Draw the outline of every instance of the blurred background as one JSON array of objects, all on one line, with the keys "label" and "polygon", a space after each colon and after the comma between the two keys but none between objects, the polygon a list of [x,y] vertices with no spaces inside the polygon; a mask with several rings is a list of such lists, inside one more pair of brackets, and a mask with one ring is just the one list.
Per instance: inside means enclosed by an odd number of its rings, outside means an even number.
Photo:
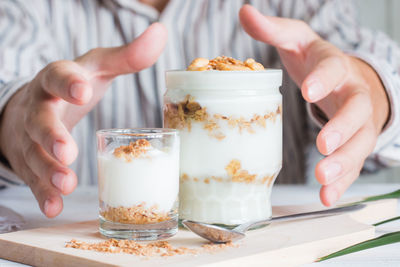
[{"label": "blurred background", "polygon": [[359,8],[359,13],[361,24],[368,27],[373,29],[382,31],[386,33],[400,44],[400,18],[399,14],[400,8],[400,0],[355,0]]},{"label": "blurred background", "polygon": [[[361,24],[375,30],[378,30],[384,32],[400,44],[400,17],[399,13],[400,9],[400,0],[355,0],[359,8],[359,16]],[[369,175],[364,175],[362,180],[361,178],[359,182],[400,182],[400,167],[379,171],[378,173]]]}]

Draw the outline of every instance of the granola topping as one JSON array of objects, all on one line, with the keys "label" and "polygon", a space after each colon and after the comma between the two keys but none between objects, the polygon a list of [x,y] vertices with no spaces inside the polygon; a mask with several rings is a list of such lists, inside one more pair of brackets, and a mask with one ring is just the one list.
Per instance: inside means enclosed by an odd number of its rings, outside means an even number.
[{"label": "granola topping", "polygon": [[148,258],[156,256],[167,257],[178,255],[189,254],[195,255],[201,252],[206,252],[211,253],[219,251],[228,247],[239,247],[239,245],[231,242],[223,244],[219,244],[207,243],[202,245],[201,248],[189,248],[181,246],[177,247],[172,246],[168,241],[159,241],[147,243],[139,243],[132,240],[123,240],[109,239],[103,242],[91,243],[73,239],[70,241],[65,243],[65,248],[70,248],[108,253],[125,253]]},{"label": "granola topping", "polygon": [[100,212],[101,216],[107,220],[110,221],[128,224],[143,224],[156,223],[164,221],[171,219],[167,212],[161,212],[157,211],[158,209],[157,204],[147,209],[144,201],[140,204],[135,206],[129,207],[113,207],[107,206],[104,211]]},{"label": "granola topping", "polygon": [[145,154],[147,151],[151,146],[150,142],[145,139],[139,139],[133,142],[132,143],[131,141],[129,145],[123,145],[115,149],[113,153],[116,157],[125,159],[127,162],[131,162],[133,158],[137,158]]},{"label": "granola topping", "polygon": [[213,59],[209,60],[205,58],[197,58],[193,60],[186,70],[191,71],[205,71],[209,70],[230,71],[251,71],[264,70],[264,66],[251,58],[247,59],[243,62],[239,60],[229,57],[224,56],[220,56]]}]

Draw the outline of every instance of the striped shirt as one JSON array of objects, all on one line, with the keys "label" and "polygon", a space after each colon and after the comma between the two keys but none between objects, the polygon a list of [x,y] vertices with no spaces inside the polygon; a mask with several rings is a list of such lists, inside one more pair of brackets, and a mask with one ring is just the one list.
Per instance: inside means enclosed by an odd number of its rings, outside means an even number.
[{"label": "striped shirt", "polygon": [[[321,36],[346,52],[367,62],[377,71],[389,95],[391,107],[390,121],[380,136],[371,160],[377,164],[392,166],[400,163],[400,48],[384,34],[360,27],[357,22],[356,7],[349,0],[171,0],[161,14],[155,9],[133,0],[1,0],[0,5],[0,112],[15,92],[50,62],[63,59],[72,60],[93,48],[118,46],[131,41],[145,30],[151,23],[158,21],[164,24],[170,33],[165,51],[154,66],[141,72],[116,78],[100,103],[76,125],[72,133],[80,149],[78,158],[71,167],[78,174],[80,184],[95,184],[97,180],[96,167],[96,149],[95,130],[106,128],[162,127],[161,107],[165,90],[164,70],[185,68],[195,57],[212,58],[221,55],[242,59],[251,57],[271,68],[283,68],[276,50],[272,47],[252,39],[243,30],[238,19],[238,11],[243,4],[250,3],[264,14],[304,20]],[[305,170],[304,152],[308,144],[315,138],[318,127],[311,123],[307,114],[316,119],[307,109],[296,86],[285,71],[282,89],[284,105],[284,166],[278,182],[303,182]],[[0,166],[0,185],[21,184],[20,179],[5,166]]]}]

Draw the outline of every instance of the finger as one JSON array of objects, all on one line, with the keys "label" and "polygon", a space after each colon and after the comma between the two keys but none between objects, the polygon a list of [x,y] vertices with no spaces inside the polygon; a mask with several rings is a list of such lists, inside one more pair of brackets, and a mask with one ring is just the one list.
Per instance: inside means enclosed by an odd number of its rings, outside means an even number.
[{"label": "finger", "polygon": [[[30,188],[38,203],[41,210],[47,217],[51,218],[57,216],[61,212],[63,207],[63,203],[62,199],[60,195],[60,191],[50,184],[48,180],[41,179],[34,174],[31,169],[27,166],[21,147],[22,143],[18,142],[13,144],[19,147],[16,147],[10,158],[10,163],[13,169],[16,173]],[[17,133],[18,137],[14,137],[17,141],[24,140],[20,138],[26,133],[22,130]]]},{"label": "finger", "polygon": [[77,182],[77,178],[74,172],[58,162],[51,157],[45,152],[41,146],[31,140],[27,134],[23,137],[23,154],[27,165],[32,171],[36,176],[43,180],[47,181],[51,181],[52,185],[56,187],[62,194],[66,195],[72,193],[76,186]]},{"label": "finger", "polygon": [[242,26],[247,33],[255,39],[287,51],[300,52],[302,48],[319,38],[317,34],[313,32],[307,24],[298,20],[265,16],[259,12],[253,7],[249,5],[244,5],[240,10],[239,15]]},{"label": "finger", "polygon": [[326,97],[333,91],[341,86],[345,82],[347,78],[348,68],[344,58],[337,56],[329,56],[320,61],[313,69],[311,73],[305,78],[301,87],[303,97],[307,101],[311,103],[316,102]]},{"label": "finger", "polygon": [[319,151],[325,155],[329,155],[339,147],[348,141],[367,121],[371,119],[372,113],[372,105],[370,97],[362,91],[359,91],[350,96],[343,105],[321,130],[317,137],[316,143]]},{"label": "finger", "polygon": [[49,218],[53,218],[60,214],[63,208],[63,201],[60,195],[52,195],[51,193],[47,193],[46,189],[42,188],[40,194],[46,194],[50,196],[44,201],[43,207],[41,207],[43,213]]},{"label": "finger", "polygon": [[346,144],[329,156],[322,160],[317,164],[315,172],[316,178],[325,188],[321,191],[321,201],[326,205],[331,205],[340,198],[340,197],[350,185],[357,178],[365,160],[374,148],[376,140],[376,135],[372,125],[368,124],[361,129]]},{"label": "finger", "polygon": [[372,125],[368,124],[363,127],[345,144],[329,156],[319,162],[316,167],[315,174],[318,181],[323,185],[327,185],[351,172],[356,167],[362,166],[365,159],[372,151],[374,147],[376,138]]},{"label": "finger", "polygon": [[92,96],[93,92],[90,84],[85,76],[88,76],[80,65],[72,61],[65,61],[57,61],[48,65],[41,71],[37,77],[40,88],[43,88],[45,92],[53,96],[61,98],[68,102],[81,105],[89,102]]},{"label": "finger", "polygon": [[347,174],[343,177],[335,182],[335,184],[327,185],[321,187],[320,192],[320,199],[323,205],[329,207],[333,205],[339,200],[342,195],[353,182],[358,178],[360,171],[358,170]]},{"label": "finger", "polygon": [[77,62],[92,71],[98,72],[99,75],[105,78],[112,78],[118,75],[137,72],[154,64],[159,56],[162,52],[166,43],[167,37],[167,30],[161,23],[155,23],[150,26],[137,38],[132,42],[124,46],[112,48],[97,48],[90,51],[86,54],[76,59]]},{"label": "finger", "polygon": [[73,138],[60,120],[54,113],[53,107],[50,105],[41,105],[40,107],[36,105],[36,110],[27,114],[24,119],[24,124],[26,132],[32,140],[42,146],[45,151],[63,164],[68,165],[72,163],[76,159],[78,152],[77,146]]},{"label": "finger", "polygon": [[20,172],[27,182],[27,184],[30,188],[38,203],[41,210],[47,217],[51,218],[55,217],[62,211],[63,207],[63,201],[58,190],[56,190],[53,186],[36,176],[29,168],[26,164],[22,162],[19,167],[20,167]]}]

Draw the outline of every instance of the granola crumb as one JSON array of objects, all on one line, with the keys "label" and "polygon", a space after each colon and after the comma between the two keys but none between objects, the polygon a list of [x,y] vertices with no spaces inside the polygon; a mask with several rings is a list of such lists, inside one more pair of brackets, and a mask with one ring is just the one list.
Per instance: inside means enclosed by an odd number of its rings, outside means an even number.
[{"label": "granola crumb", "polygon": [[247,170],[242,170],[240,161],[236,160],[231,160],[227,166],[225,168],[228,174],[231,178],[232,182],[238,182],[251,183],[255,181],[257,175],[255,174],[249,174]]},{"label": "granola crumb", "polygon": [[205,251],[210,252],[214,252],[222,250],[228,247],[238,248],[239,246],[240,245],[232,242],[223,243],[219,243],[219,244],[209,242],[209,243],[204,244],[201,246]]},{"label": "granola crumb", "polygon": [[186,70],[191,71],[205,71],[209,70],[230,71],[252,71],[263,70],[265,69],[263,65],[257,62],[251,58],[247,59],[243,62],[239,60],[229,57],[223,56],[219,56],[210,60],[203,58],[197,58],[193,60]]},{"label": "granola crumb", "polygon": [[270,187],[274,179],[274,176],[270,176],[270,178],[269,178],[267,186]]},{"label": "granola crumb", "polygon": [[212,176],[211,179],[218,182],[222,182],[223,180],[223,178],[222,177],[218,177]]},{"label": "granola crumb", "polygon": [[181,180],[184,181],[185,181],[189,180],[189,176],[185,173],[184,172],[181,176]]},{"label": "granola crumb", "polygon": [[261,184],[263,184],[267,183],[268,188],[271,184],[274,178],[274,175],[267,175],[261,180]]},{"label": "granola crumb", "polygon": [[205,58],[195,58],[188,67],[187,70],[192,71],[201,71],[208,70],[209,68],[209,60]]},{"label": "granola crumb", "polygon": [[125,159],[127,162],[131,162],[133,158],[137,158],[146,153],[149,147],[151,147],[151,146],[150,142],[145,139],[139,139],[133,142],[132,143],[131,141],[129,145],[123,145],[115,149],[113,153],[116,157]]},{"label": "granola crumb", "polygon": [[105,210],[100,213],[102,217],[109,221],[117,222],[121,223],[130,224],[141,224],[156,223],[169,220],[170,218],[167,212],[157,212],[158,207],[155,205],[149,208],[145,208],[145,202],[135,206],[129,207],[113,207],[107,206]]},{"label": "granola crumb", "polygon": [[217,139],[221,141],[222,140],[226,137],[223,133],[219,132],[217,133],[211,135],[211,136],[216,138]]},{"label": "granola crumb", "polygon": [[108,253],[124,253],[144,257],[148,259],[155,256],[164,257],[168,257],[187,254],[196,255],[202,252],[209,253],[216,252],[229,247],[237,248],[240,246],[231,242],[223,244],[206,243],[199,248],[188,248],[183,246],[177,247],[172,246],[168,241],[160,241],[145,243],[141,243],[131,240],[125,240],[109,239],[101,242],[91,243],[73,239],[70,241],[65,243],[65,248],[70,248]]},{"label": "granola crumb", "polygon": [[253,70],[263,70],[265,69],[263,65],[262,64],[255,61],[255,60],[251,58],[244,60],[244,65],[248,67]]},{"label": "granola crumb", "polygon": [[276,114],[281,114],[282,112],[282,105],[279,105],[276,111]]}]

